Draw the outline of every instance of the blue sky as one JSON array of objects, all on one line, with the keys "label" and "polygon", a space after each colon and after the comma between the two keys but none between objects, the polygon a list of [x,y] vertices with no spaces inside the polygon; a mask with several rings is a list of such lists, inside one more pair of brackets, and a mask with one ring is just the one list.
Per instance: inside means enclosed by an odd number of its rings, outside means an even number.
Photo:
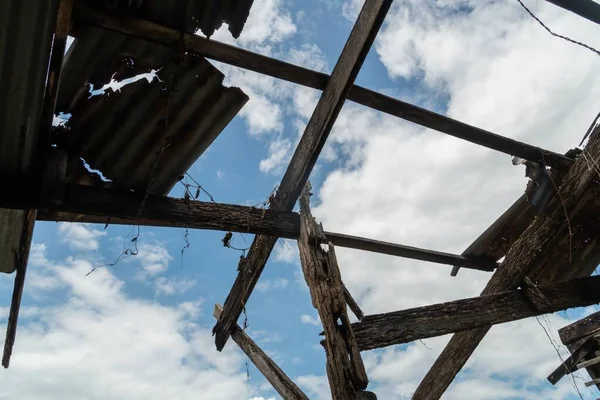
[{"label": "blue sky", "polygon": [[[85,278],[90,268],[115,261],[136,232],[132,227],[37,223],[21,320],[11,368],[2,375],[9,385],[0,385],[0,398],[38,399],[43,398],[197,398],[199,391],[207,398],[279,398],[252,365],[247,383],[244,358],[230,340],[224,353],[216,353],[211,335],[213,304],[224,302],[234,280],[240,252],[222,247],[223,232],[189,230],[187,249],[183,229],[141,228],[138,256],[123,258],[116,266],[101,268]],[[512,1],[436,1],[428,5],[413,1],[396,2],[358,78],[357,83],[502,134],[561,152],[576,145],[597,112],[595,101],[600,93],[600,78],[596,77],[597,57],[550,37]],[[510,165],[510,158],[347,103],[312,176],[314,212],[328,230],[459,253],[523,192],[525,186],[524,171]],[[188,172],[219,202],[250,205],[264,202],[278,182],[320,93],[214,63],[226,76],[226,84],[240,86],[252,99]],[[247,307],[248,332],[313,399],[328,398],[323,349],[318,345],[320,325],[301,274],[294,242],[279,242]],[[544,378],[560,363],[554,349],[537,321],[521,321],[494,328],[448,392],[448,399],[485,399],[580,398],[567,378],[553,389]],[[214,38],[329,73],[344,45],[362,1],[307,1],[257,0],[241,38],[235,42],[224,28]],[[451,268],[347,250],[338,250],[343,279],[367,313],[382,312],[477,295],[490,275],[462,270],[457,278],[449,278]],[[374,389],[384,398],[407,399],[446,342],[448,337],[363,354]],[[592,43],[598,28],[541,1],[529,1],[531,7],[558,31]],[[590,307],[541,320],[553,334],[570,320],[592,311]],[[13,276],[1,276],[2,304],[9,305]],[[253,236],[233,234],[233,246],[248,247]],[[576,380],[584,398],[594,398],[592,391]],[[183,187],[178,184],[170,195],[180,197]]]}]

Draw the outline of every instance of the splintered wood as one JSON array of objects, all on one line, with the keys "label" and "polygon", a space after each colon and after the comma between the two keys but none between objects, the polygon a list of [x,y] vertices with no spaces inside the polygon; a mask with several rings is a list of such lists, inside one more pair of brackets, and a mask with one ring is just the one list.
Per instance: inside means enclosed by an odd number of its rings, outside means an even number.
[{"label": "splintered wood", "polygon": [[327,242],[322,226],[315,221],[311,214],[309,205],[310,187],[308,182],[300,198],[300,211],[301,221],[300,236],[298,244],[303,273],[309,288],[313,305],[318,311],[325,333],[326,368],[333,400],[342,400],[362,398],[376,398],[374,394],[369,392],[364,392],[368,384],[368,378],[351,326],[346,309],[346,298],[344,288],[333,245]]}]

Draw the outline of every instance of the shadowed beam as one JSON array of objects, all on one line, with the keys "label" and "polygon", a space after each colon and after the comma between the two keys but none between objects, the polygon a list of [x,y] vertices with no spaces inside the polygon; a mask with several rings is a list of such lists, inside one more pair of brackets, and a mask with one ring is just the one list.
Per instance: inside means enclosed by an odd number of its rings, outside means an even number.
[{"label": "shadowed beam", "polygon": [[565,375],[573,373],[580,368],[578,364],[589,354],[600,349],[598,342],[598,337],[591,336],[586,340],[575,350],[572,353],[568,358],[547,377],[547,379],[552,385],[556,385]]},{"label": "shadowed beam", "polygon": [[[139,206],[144,198],[144,194],[130,191],[71,184],[64,185],[62,204],[55,205],[45,201],[38,201],[39,194],[36,190],[39,186],[39,180],[24,176],[9,176],[0,174],[0,187],[10,187],[11,191],[0,195],[0,207],[11,209],[39,208],[37,219],[43,221],[54,221],[141,226],[172,227],[227,231],[257,234],[293,239],[298,239],[300,222],[298,213],[292,212],[210,202],[205,202],[150,195],[146,199],[144,209],[139,213]],[[330,232],[326,232],[327,240],[340,247],[350,248],[430,262],[451,265],[491,272],[498,266],[495,262],[480,258],[468,257],[370,239]]]},{"label": "shadowed beam", "polygon": [[[362,65],[391,5],[392,0],[366,0],[341,54],[310,119],[271,204],[272,209],[287,211],[292,210],[312,170],[344,103],[350,89]],[[224,304],[224,310],[213,330],[217,350],[222,350],[264,268],[277,240],[276,237],[256,236],[246,258],[241,261],[237,278]]]},{"label": "shadowed beam", "polygon": [[[240,348],[248,357],[256,367],[279,394],[286,400],[308,400],[308,398],[301,390],[261,348],[246,334],[242,328],[236,325],[231,335],[233,340],[237,343]],[[222,306],[216,304],[213,312],[213,316],[218,319],[222,311]]]},{"label": "shadowed beam", "polygon": [[[565,218],[577,218],[575,211],[580,204],[590,201],[589,213],[599,212],[600,208],[596,193],[598,189],[596,168],[590,167],[591,163],[600,163],[600,128],[596,128],[592,133],[582,156],[578,157],[574,165],[567,173],[559,189],[559,195],[553,198],[547,208],[547,212],[544,216],[533,221],[509,250],[503,263],[495,272],[481,294],[487,295],[517,288],[528,274],[537,270],[550,268],[543,258],[544,253],[549,249],[555,236],[565,224],[575,224],[575,220],[570,221]],[[442,352],[413,395],[413,399],[439,399],[470,357],[492,326],[486,326],[479,328],[456,333]],[[585,248],[584,237],[577,241]],[[543,282],[543,272],[538,279]]]},{"label": "shadowed beam", "polygon": [[564,9],[574,13],[590,21],[600,24],[600,4],[599,4],[592,0],[546,0],[549,2]]},{"label": "shadowed beam", "polygon": [[415,308],[394,312],[366,316],[359,322],[351,324],[360,350],[370,350],[448,334],[476,328],[499,324],[577,307],[583,307],[600,303],[600,276],[595,276],[537,286],[550,303],[545,311],[538,311],[521,289]]},{"label": "shadowed beam", "polygon": [[[213,40],[208,39],[195,35],[187,34],[143,20],[120,16],[114,16],[90,8],[82,4],[76,4],[76,18],[85,23],[168,46],[173,46],[179,49],[183,46],[187,50],[210,59],[315,89],[324,90],[332,77],[327,75]],[[520,157],[531,161],[544,162],[550,166],[565,170],[573,164],[572,159],[559,154],[484,130],[359,86],[353,85],[346,99],[382,112],[420,125],[506,154]]]}]

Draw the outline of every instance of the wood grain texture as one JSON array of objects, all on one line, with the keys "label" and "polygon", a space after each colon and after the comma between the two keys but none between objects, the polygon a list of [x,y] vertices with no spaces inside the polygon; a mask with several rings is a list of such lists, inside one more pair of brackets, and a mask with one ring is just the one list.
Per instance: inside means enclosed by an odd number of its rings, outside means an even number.
[{"label": "wood grain texture", "polygon": [[559,337],[564,345],[568,345],[582,339],[594,334],[600,333],[600,312],[597,312],[590,315],[564,327],[558,330]]},{"label": "wood grain texture", "polygon": [[351,324],[359,347],[362,351],[411,342],[417,340],[513,321],[559,311],[575,307],[582,307],[600,303],[600,276],[595,276],[537,286],[540,293],[548,302],[543,310],[536,309],[527,297],[526,290],[521,289],[415,308],[394,312],[366,316],[359,322]]},{"label": "wood grain texture", "polygon": [[[318,103],[309,121],[276,193],[271,202],[271,209],[286,211],[292,210],[311,172],[358,73],[391,4],[392,0],[367,0],[362,9]],[[224,310],[213,330],[217,349],[222,350],[229,336],[231,329],[237,321],[246,303],[264,268],[277,239],[273,237],[258,237],[254,240],[245,262],[224,304]]]},{"label": "wood grain texture", "polygon": [[351,294],[345,285],[344,285],[343,289],[344,291],[344,295],[345,301],[349,308],[353,313],[359,321],[363,319],[364,315],[364,314],[360,307]]},{"label": "wood grain texture", "polygon": [[[234,341],[247,356],[273,387],[285,400],[310,400],[302,391],[283,371],[244,331],[239,325],[236,325],[231,336]],[[218,319],[222,311],[222,306],[217,304],[214,309],[213,316]]]},{"label": "wood grain texture", "polygon": [[322,227],[317,223],[310,213],[308,189],[300,198],[301,210],[301,230],[298,245],[303,273],[309,289],[313,305],[317,310],[325,332],[326,368],[333,400],[355,399],[359,393],[367,387],[368,379],[346,310],[346,299],[344,293],[344,288],[333,245],[321,245],[324,234]]},{"label": "wood grain texture", "polygon": [[[598,187],[596,170],[591,163],[600,163],[600,131],[598,127],[592,134],[583,155],[579,157],[566,175],[559,189],[559,194],[553,198],[548,207],[547,215],[534,221],[525,231],[510,249],[503,263],[496,271],[484,289],[482,295],[496,293],[517,288],[525,276],[536,270],[542,271],[548,264],[542,257],[557,233],[561,230],[567,218],[572,222],[573,212],[581,201],[586,201],[586,197],[594,197]],[[439,399],[469,358],[490,328],[489,326],[455,334],[442,352],[413,395],[413,399]],[[597,213],[599,209],[595,201],[595,207],[587,211]]]},{"label": "wood grain texture", "polygon": [[[211,59],[301,85],[322,90],[326,88],[331,78],[327,75],[213,40],[209,40],[195,35],[186,34],[146,21],[114,16],[92,9],[82,4],[77,4],[76,17],[83,22],[164,45],[180,48],[183,44],[185,49]],[[520,142],[464,123],[359,86],[352,86],[348,95],[349,100],[437,131],[492,149],[533,161],[541,161],[541,153],[539,147]],[[565,170],[573,164],[573,160],[560,154],[542,149],[547,164]]]}]

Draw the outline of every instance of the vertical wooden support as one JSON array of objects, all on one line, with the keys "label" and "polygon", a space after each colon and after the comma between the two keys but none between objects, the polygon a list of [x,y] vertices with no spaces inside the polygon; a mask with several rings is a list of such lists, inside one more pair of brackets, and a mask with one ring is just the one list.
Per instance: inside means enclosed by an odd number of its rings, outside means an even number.
[{"label": "vertical wooden support", "polygon": [[[231,336],[234,341],[248,357],[257,368],[278,393],[286,400],[310,400],[301,390],[279,367],[273,360],[269,358],[259,346],[238,326],[235,326]],[[213,316],[218,319],[223,309],[221,305],[216,304],[214,309]]]},{"label": "vertical wooden support", "polygon": [[325,348],[327,357],[326,368],[333,400],[344,400],[362,398],[375,398],[373,394],[364,392],[368,384],[368,377],[350,323],[346,309],[346,300],[344,288],[333,245],[330,243],[326,245],[320,243],[327,243],[322,226],[315,221],[311,214],[309,204],[310,186],[308,182],[300,198],[301,214],[301,225],[298,245],[304,276],[309,288],[313,305],[317,310],[323,325],[325,334]]},{"label": "vertical wooden support", "polygon": [[[64,154],[51,150],[50,136],[58,91],[59,78],[72,16],[73,0],[61,0],[57,13],[56,26],[51,56],[49,62],[49,67],[41,118],[40,132],[38,134],[38,150],[36,166],[45,182],[53,182],[59,185],[57,190],[50,190],[48,193],[54,203],[61,201],[66,167]],[[3,368],[8,368],[16,336],[18,318],[24,285],[30,248],[38,210],[32,209],[26,212],[20,247],[15,255],[17,267],[3,352],[2,362]],[[41,186],[39,191],[44,192],[50,189]],[[56,168],[56,171],[47,172],[48,167]]]}]

